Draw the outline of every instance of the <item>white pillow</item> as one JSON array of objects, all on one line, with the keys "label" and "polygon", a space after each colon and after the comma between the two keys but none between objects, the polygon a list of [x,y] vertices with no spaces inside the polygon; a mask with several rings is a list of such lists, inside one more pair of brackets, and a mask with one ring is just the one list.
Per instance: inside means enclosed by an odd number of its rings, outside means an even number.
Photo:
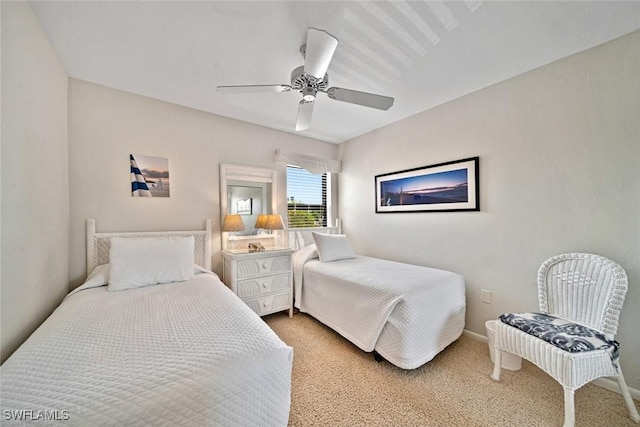
[{"label": "white pillow", "polygon": [[111,238],[110,259],[110,274],[108,286],[108,291],[115,291],[152,285],[190,280],[194,278],[194,239],[192,235],[187,237],[141,238]]},{"label": "white pillow", "polygon": [[357,256],[345,234],[340,234],[336,235],[313,232],[313,236],[316,246],[320,261],[325,262],[347,259],[351,259]]}]

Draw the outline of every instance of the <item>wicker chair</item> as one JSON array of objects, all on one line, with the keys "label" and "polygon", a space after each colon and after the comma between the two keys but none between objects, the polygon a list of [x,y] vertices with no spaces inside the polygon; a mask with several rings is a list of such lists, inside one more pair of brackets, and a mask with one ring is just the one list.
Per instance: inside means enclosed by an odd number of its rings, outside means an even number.
[{"label": "wicker chair", "polygon": [[[618,325],[620,313],[628,286],[626,273],[618,264],[601,256],[589,254],[574,253],[555,256],[543,263],[538,272],[537,281],[540,313],[525,315],[503,315],[496,326],[494,343],[495,353],[492,380],[500,381],[502,351],[518,355],[532,362],[560,383],[564,389],[564,427],[573,427],[575,422],[574,391],[594,379],[605,376],[615,377],[633,420],[638,423],[640,418],[623,376],[617,357],[617,344],[614,340]],[[545,322],[569,326],[569,336],[550,338],[549,329],[545,330]],[[585,337],[598,336],[609,344],[608,348],[595,346]],[[542,327],[528,324],[527,317],[542,320]],[[576,330],[587,332],[574,334]]]}]

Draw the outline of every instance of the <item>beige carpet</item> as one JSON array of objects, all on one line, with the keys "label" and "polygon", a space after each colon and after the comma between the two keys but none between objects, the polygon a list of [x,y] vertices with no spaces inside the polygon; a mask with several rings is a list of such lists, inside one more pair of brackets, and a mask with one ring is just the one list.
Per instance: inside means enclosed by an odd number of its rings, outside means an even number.
[{"label": "beige carpet", "polygon": [[[294,361],[292,381],[292,400],[289,424],[293,426],[561,426],[563,421],[563,396],[561,386],[532,364],[524,361],[520,371],[502,371],[502,381],[498,384],[489,378],[492,368],[486,344],[463,336],[428,363],[412,371],[402,370],[385,361],[377,363],[371,354],[363,352],[346,340],[308,315],[296,314],[291,320],[286,314],[280,313],[265,317],[266,321],[286,343],[294,347]],[[639,426],[630,420],[622,396],[589,383],[576,392],[576,426]]]}]

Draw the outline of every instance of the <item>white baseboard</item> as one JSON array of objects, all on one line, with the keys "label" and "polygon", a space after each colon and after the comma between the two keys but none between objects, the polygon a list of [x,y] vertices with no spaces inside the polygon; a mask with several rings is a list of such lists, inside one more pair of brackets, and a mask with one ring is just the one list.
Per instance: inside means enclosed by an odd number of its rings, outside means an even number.
[{"label": "white baseboard", "polygon": [[[617,381],[611,379],[607,377],[603,377],[592,381],[592,383],[608,390],[621,394]],[[635,388],[628,387],[631,395],[633,399],[640,400],[640,390],[634,389]]]},{"label": "white baseboard", "polygon": [[475,340],[482,342],[487,343],[488,341],[487,337],[465,329],[463,331],[463,335],[464,335]]},{"label": "white baseboard", "polygon": [[[603,377],[592,381],[592,383],[608,390],[621,394],[617,381],[607,378]],[[489,342],[488,341],[487,337],[471,331],[465,329],[463,331],[463,335],[475,340],[485,343]],[[632,397],[637,400],[640,400],[640,390],[629,387],[629,390]]]}]

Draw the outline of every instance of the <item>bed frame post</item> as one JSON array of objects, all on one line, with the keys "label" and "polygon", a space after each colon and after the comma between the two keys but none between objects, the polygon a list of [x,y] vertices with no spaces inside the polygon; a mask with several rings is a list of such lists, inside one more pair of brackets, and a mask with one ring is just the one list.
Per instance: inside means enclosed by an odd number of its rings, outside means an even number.
[{"label": "bed frame post", "polygon": [[94,242],[95,238],[95,219],[87,219],[86,224],[86,259],[87,277],[95,267],[95,246]]},{"label": "bed frame post", "polygon": [[211,219],[206,219],[205,226],[206,231],[205,240],[205,257],[204,261],[206,269],[211,270]]}]

